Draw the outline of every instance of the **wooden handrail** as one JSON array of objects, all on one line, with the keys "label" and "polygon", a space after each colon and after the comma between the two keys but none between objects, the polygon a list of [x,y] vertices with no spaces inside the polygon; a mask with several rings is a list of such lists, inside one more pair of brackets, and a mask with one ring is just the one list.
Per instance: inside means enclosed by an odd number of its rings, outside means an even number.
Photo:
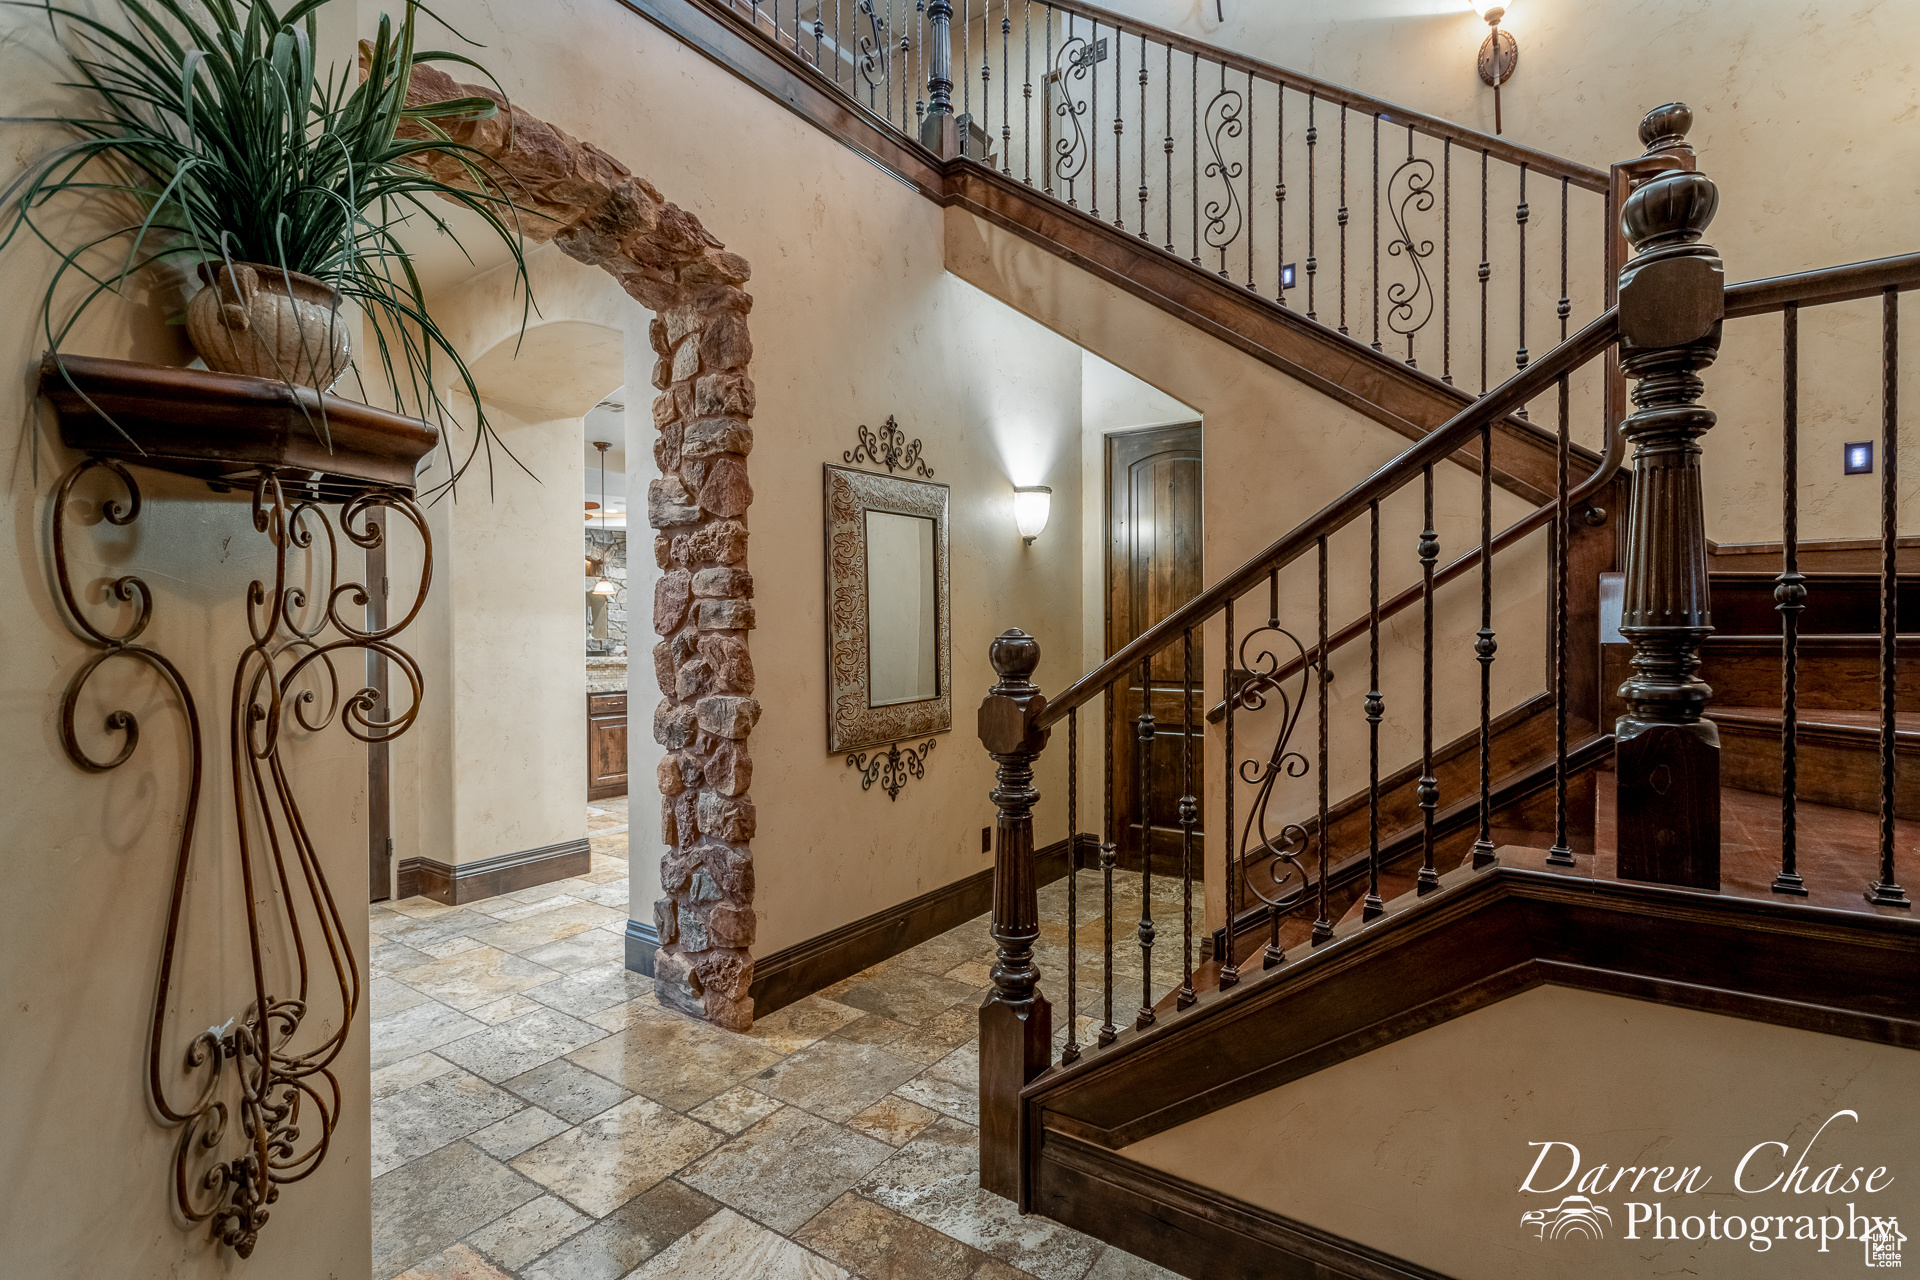
[{"label": "wooden handrail", "polygon": [[1194,39],[1078,0],[1045,0],[1054,9],[1081,16],[1124,33],[1143,36],[1165,46],[1344,107],[1369,114],[1435,138],[1441,138],[1555,179],[1564,178],[1576,187],[1605,194],[1611,182],[1606,171],[1533,149],[1496,135],[1488,135],[1426,113]]},{"label": "wooden handrail", "polygon": [[1725,314],[1727,318],[1744,317],[1782,310],[1787,305],[1816,306],[1877,296],[1889,290],[1908,291],[1920,288],[1920,252],[1744,282],[1728,287],[1725,292]]},{"label": "wooden handrail", "polygon": [[1162,619],[1048,703],[1034,720],[1039,729],[1056,723],[1190,628],[1196,628],[1231,601],[1253,588],[1268,572],[1281,568],[1363,512],[1419,475],[1426,466],[1440,461],[1467,442],[1473,433],[1548,391],[1558,380],[1609,348],[1618,338],[1618,308],[1605,312],[1534,363],[1494,389],[1229,574]]}]

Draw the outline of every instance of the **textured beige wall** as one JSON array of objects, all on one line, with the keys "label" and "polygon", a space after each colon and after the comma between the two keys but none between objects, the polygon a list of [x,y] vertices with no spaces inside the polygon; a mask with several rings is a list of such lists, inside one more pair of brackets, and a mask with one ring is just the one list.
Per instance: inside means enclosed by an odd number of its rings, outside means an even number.
[{"label": "textured beige wall", "polygon": [[[1691,138],[1721,193],[1720,213],[1710,232],[1733,282],[1920,250],[1920,132],[1911,127],[1920,109],[1911,0],[1870,0],[1842,7],[1785,0],[1634,0],[1600,6],[1569,0],[1518,0],[1502,23],[1520,44],[1519,68],[1502,93],[1505,135],[1514,141],[1600,168],[1636,153],[1635,128],[1648,107],[1685,100],[1697,115]],[[1228,1],[1223,23],[1212,0],[1112,0],[1112,10],[1489,132],[1493,124],[1491,91],[1479,81],[1473,61],[1487,28],[1466,5],[1363,0],[1338,7]],[[1878,306],[1869,301],[1809,314],[1802,319],[1802,537],[1862,537],[1877,534],[1878,478],[1841,476],[1841,443],[1879,435]],[[1706,402],[1722,419],[1705,441],[1708,535],[1722,542],[1778,538],[1780,502],[1780,392],[1777,319],[1731,322],[1721,364],[1709,374]],[[1532,198],[1536,257],[1550,240],[1550,196]],[[1915,340],[1907,337],[1905,399],[1920,391]],[[1536,358],[1549,345],[1543,325],[1531,344]],[[1909,507],[1920,480],[1901,485]]]},{"label": "textured beige wall", "polygon": [[[98,756],[118,745],[101,727],[109,710],[132,710],[142,733],[134,758],[111,774],[85,774],[64,756],[57,730],[61,692],[91,651],[70,633],[52,597],[48,535],[49,491],[78,457],[58,445],[55,425],[33,396],[44,339],[33,310],[54,265],[43,246],[17,241],[0,256],[0,287],[13,302],[0,317],[0,349],[10,373],[0,384],[0,520],[10,548],[0,559],[0,775],[0,855],[7,885],[0,895],[0,1097],[0,1230],[7,1276],[41,1280],[80,1276],[203,1278],[245,1271],[297,1280],[364,1275],[370,1250],[367,1040],[363,1013],[336,1065],[345,1116],[320,1172],[283,1192],[248,1264],[170,1216],[171,1161],[179,1133],[153,1121],[146,1095],[146,1047],[173,862],[187,797],[186,728],[178,707],[152,677],[122,659],[103,667],[78,706],[82,742]],[[135,468],[146,507],[125,532],[100,524],[95,503],[117,492],[91,481],[69,530],[76,584],[97,622],[124,625],[132,613],[107,601],[104,585],[124,573],[140,576],[154,591],[153,621],[142,640],[178,663],[199,705],[205,776],[183,927],[183,970],[162,1067],[171,1086],[191,1035],[243,1013],[252,997],[226,753],[232,667],[247,642],[244,596],[249,581],[272,572],[265,538],[252,528],[248,500]],[[344,908],[348,941],[364,972],[366,917],[358,911],[367,858],[364,750],[336,725],[317,735],[292,734],[285,752],[322,864]],[[72,74],[51,52],[43,14],[0,12],[0,115],[33,117],[73,106],[51,83]],[[107,305],[65,344],[73,352],[180,363],[187,355],[163,320],[178,301],[137,290],[127,305]],[[3,182],[58,138],[50,131],[9,124]],[[289,993],[286,937],[272,933],[266,969],[275,992]],[[317,993],[307,1035],[338,1028],[340,1013]],[[77,237],[98,205],[67,225]],[[342,680],[358,679],[357,663],[345,660]]]},{"label": "textured beige wall", "polygon": [[[1858,1214],[1920,1219],[1919,1054],[1907,1050],[1563,988],[1544,987],[1521,994],[1128,1147],[1124,1155],[1450,1275],[1485,1280],[1623,1280],[1681,1275],[1719,1278],[1852,1276],[1862,1269],[1863,1245],[1788,1238],[1759,1252],[1740,1240],[1654,1241],[1646,1224],[1627,1240],[1631,1203],[1660,1203],[1679,1229],[1716,1232],[1718,1223],[1685,1227],[1686,1217],[1791,1215],[1789,1236],[1799,1233],[1798,1217]],[[1539,1195],[1521,1192],[1544,1142],[1568,1143],[1580,1150],[1582,1176],[1605,1162],[1607,1186],[1621,1167],[1700,1168],[1693,1194],[1657,1194],[1651,1173],[1631,1195],[1632,1178],[1588,1196],[1612,1216],[1604,1239],[1537,1240],[1520,1215],[1556,1206],[1581,1183]],[[1746,1169],[1743,1186],[1763,1188],[1804,1153],[1809,1185],[1833,1165],[1842,1166],[1836,1188],[1856,1169],[1884,1169],[1879,1194],[1741,1194],[1733,1179],[1743,1155],[1762,1142],[1786,1143],[1791,1156],[1763,1147]],[[1530,1185],[1555,1189],[1570,1167],[1571,1153],[1556,1146]]]}]

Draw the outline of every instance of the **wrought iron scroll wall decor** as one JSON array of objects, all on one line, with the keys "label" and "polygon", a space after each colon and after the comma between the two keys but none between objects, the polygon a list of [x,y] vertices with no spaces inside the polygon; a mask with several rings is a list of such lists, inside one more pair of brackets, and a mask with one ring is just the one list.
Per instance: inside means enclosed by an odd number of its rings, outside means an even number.
[{"label": "wrought iron scroll wall decor", "polygon": [[922,442],[917,437],[909,442],[893,416],[889,416],[876,434],[863,423],[857,427],[859,443],[854,449],[843,452],[843,462],[850,464],[864,464],[886,468],[887,472],[901,471],[931,479],[935,473],[922,458]]},{"label": "wrought iron scroll wall decor", "polygon": [[861,787],[863,791],[870,790],[877,781],[890,800],[897,800],[909,777],[916,780],[924,779],[924,759],[937,744],[937,739],[929,739],[902,752],[899,743],[891,744],[886,752],[874,752],[870,760],[866,752],[848,753],[846,764],[862,773]]},{"label": "wrought iron scroll wall decor", "polygon": [[[172,1036],[172,1002],[186,963],[182,925],[206,761],[198,708],[182,670],[141,638],[153,616],[154,594],[140,577],[124,574],[107,585],[108,599],[135,607],[132,621],[117,631],[95,626],[76,591],[66,531],[76,485],[96,472],[117,482],[125,497],[99,504],[104,524],[125,528],[142,514],[141,490],[127,465],[95,455],[77,464],[59,483],[52,502],[52,558],[60,600],[77,634],[97,651],[74,673],[61,700],[61,739],[67,755],[86,772],[106,773],[129,761],[141,741],[134,713],[118,709],[105,716],[104,729],[122,738],[116,752],[97,759],[80,742],[78,705],[93,675],[115,659],[146,665],[180,700],[189,748],[183,827],[176,850],[148,1050],[147,1087],[157,1117],[179,1131],[170,1178],[176,1211],[189,1223],[210,1222],[214,1238],[247,1258],[283,1187],[310,1176],[324,1160],[341,1116],[342,1090],[333,1070],[364,998],[363,982],[335,896],[294,792],[291,766],[280,753],[285,733],[323,731],[337,719],[349,735],[368,744],[390,741],[411,726],[420,711],[424,686],[420,665],[393,641],[421,612],[431,580],[432,546],[424,516],[410,494],[393,488],[310,484],[311,472],[262,469],[224,483],[251,490],[253,526],[272,547],[273,578],[250,583],[245,603],[250,640],[233,667],[229,767],[254,990],[248,1007],[179,1048]],[[348,616],[370,604],[370,585],[341,579],[342,541],[360,551],[383,545],[393,519],[410,523],[423,544],[421,577],[412,603],[394,624],[363,629]],[[367,686],[343,697],[336,655],[379,654],[403,675],[409,692],[404,708],[383,707],[377,690]],[[341,1010],[316,1009],[314,987],[322,969],[330,973]],[[296,1045],[304,1027],[334,1027]],[[330,522],[324,503],[340,505]],[[275,968],[291,968],[279,986]]]}]

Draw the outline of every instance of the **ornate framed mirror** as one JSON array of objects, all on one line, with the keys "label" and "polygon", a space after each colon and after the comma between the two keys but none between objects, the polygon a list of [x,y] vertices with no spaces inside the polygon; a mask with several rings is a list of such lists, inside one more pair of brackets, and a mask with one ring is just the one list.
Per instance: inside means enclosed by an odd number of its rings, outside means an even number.
[{"label": "ornate framed mirror", "polygon": [[828,750],[840,754],[952,729],[951,708],[948,485],[827,464],[823,470],[827,577]]}]

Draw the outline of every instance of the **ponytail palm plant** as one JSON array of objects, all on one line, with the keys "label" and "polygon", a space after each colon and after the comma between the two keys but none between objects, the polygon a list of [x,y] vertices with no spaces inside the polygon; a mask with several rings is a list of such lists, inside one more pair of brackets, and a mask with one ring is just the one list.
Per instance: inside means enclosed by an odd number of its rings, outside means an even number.
[{"label": "ponytail palm plant", "polygon": [[[410,0],[398,25],[383,15],[375,39],[361,45],[360,67],[318,72],[316,15],[335,0],[297,0],[280,13],[266,0],[100,0],[118,11],[117,22],[45,0],[5,0],[7,4],[44,11],[78,75],[67,87],[86,95],[90,113],[31,121],[63,126],[74,138],[33,161],[0,195],[0,250],[21,237],[38,238],[60,259],[38,305],[48,347],[55,354],[87,308],[160,263],[209,268],[245,262],[316,278],[365,310],[377,352],[378,373],[399,409],[449,426],[443,387],[461,386],[479,411],[474,438],[445,483],[450,484],[500,441],[489,428],[470,370],[432,316],[399,229],[411,218],[460,242],[438,211],[449,201],[470,210],[513,256],[524,309],[531,306],[515,201],[488,155],[450,139],[441,122],[494,115],[496,101],[477,96],[410,106],[405,99],[415,65],[447,61],[486,70],[462,54],[416,48],[416,25],[425,8]],[[63,196],[122,211],[103,232],[63,245],[48,226],[49,208]],[[62,285],[79,276],[78,303]]]}]

